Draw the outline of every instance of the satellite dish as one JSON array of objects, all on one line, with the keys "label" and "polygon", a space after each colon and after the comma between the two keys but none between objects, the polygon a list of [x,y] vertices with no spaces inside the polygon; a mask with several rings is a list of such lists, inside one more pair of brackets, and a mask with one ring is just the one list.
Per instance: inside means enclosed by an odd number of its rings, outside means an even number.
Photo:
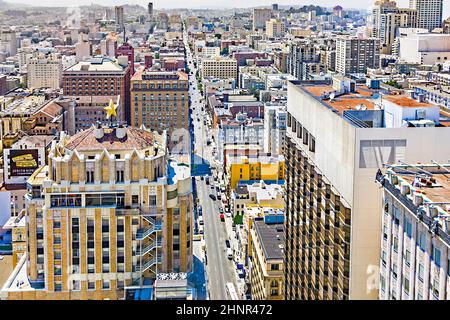
[{"label": "satellite dish", "polygon": [[331,102],[335,97],[335,92],[331,92],[329,97],[330,101]]}]

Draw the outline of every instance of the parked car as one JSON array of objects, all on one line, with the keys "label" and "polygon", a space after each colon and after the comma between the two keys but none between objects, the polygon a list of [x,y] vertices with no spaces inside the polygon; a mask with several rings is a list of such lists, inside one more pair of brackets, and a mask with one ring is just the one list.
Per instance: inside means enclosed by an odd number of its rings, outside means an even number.
[{"label": "parked car", "polygon": [[220,207],[219,210],[220,213],[224,213],[224,211],[222,207]]},{"label": "parked car", "polygon": [[220,193],[217,194],[217,199],[221,200],[222,198]]},{"label": "parked car", "polygon": [[225,219],[224,214],[222,213],[218,215],[220,216],[219,217],[221,221],[224,221]]},{"label": "parked car", "polygon": [[227,248],[227,257],[230,261],[233,257],[233,252],[231,248]]},{"label": "parked car", "polygon": [[225,241],[226,248],[231,248],[230,242],[227,238]]},{"label": "parked car", "polygon": [[214,202],[216,199],[215,195],[211,194],[209,196]]},{"label": "parked car", "polygon": [[202,225],[204,224],[204,221],[202,216],[199,216],[198,219],[199,224]]}]

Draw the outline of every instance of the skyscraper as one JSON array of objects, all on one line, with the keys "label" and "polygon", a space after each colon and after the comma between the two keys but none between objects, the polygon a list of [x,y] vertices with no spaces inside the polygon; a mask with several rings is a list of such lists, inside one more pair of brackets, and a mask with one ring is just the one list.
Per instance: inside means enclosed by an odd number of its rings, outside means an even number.
[{"label": "skyscraper", "polygon": [[409,3],[410,8],[417,10],[418,20],[417,28],[423,28],[427,29],[431,31],[436,28],[440,28],[442,26],[443,4],[443,0],[410,0]]},{"label": "skyscraper", "polygon": [[379,68],[379,40],[374,38],[368,38],[364,39],[353,37],[342,36],[337,38],[336,43],[336,71],[343,75],[348,75],[354,73],[366,73],[367,68]]},{"label": "skyscraper", "polygon": [[398,8],[395,1],[385,0],[377,0],[372,10],[372,37],[379,38],[382,46],[381,51],[386,54],[391,54],[393,45],[397,34],[398,28],[415,28],[417,25],[417,10],[409,8]]},{"label": "skyscraper", "polygon": [[272,10],[268,8],[256,8],[254,9],[253,10],[253,31],[265,29],[266,25],[266,21],[270,20],[272,15]]},{"label": "skyscraper", "polygon": [[148,15],[151,16],[153,15],[153,4],[154,3],[150,2],[148,4]]},{"label": "skyscraper", "polygon": [[[438,106],[416,100],[405,95],[385,94],[380,100],[380,92],[346,78],[334,77],[331,85],[321,81],[306,83],[288,82],[287,122],[285,151],[286,169],[285,223],[286,233],[285,256],[285,299],[377,299],[378,268],[380,257],[382,206],[380,199],[382,191],[374,181],[377,170],[385,165],[400,162],[422,162],[432,159],[446,162],[450,154],[449,148],[443,148],[441,141],[450,134],[450,129],[443,126],[439,119],[440,110]],[[429,127],[420,127],[423,122],[429,123]]]},{"label": "skyscraper", "polygon": [[124,25],[124,10],[123,6],[115,6],[115,21],[117,26],[123,27]]}]

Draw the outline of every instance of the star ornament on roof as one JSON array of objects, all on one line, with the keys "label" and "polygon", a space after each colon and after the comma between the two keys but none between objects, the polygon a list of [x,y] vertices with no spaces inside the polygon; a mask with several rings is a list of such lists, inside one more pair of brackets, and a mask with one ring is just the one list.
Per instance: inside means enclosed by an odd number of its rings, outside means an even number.
[{"label": "star ornament on roof", "polygon": [[113,101],[111,98],[109,104],[107,107],[104,107],[104,110],[107,112],[106,119],[112,119],[112,117],[116,117],[117,119],[117,111],[116,111],[118,107]]}]

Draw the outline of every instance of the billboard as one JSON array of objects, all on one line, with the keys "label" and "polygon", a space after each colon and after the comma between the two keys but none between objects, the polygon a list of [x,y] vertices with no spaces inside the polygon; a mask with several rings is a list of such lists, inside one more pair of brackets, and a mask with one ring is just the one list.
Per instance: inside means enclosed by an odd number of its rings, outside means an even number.
[{"label": "billboard", "polygon": [[9,176],[31,176],[38,167],[39,165],[39,153],[37,149],[11,149],[9,155]]}]

